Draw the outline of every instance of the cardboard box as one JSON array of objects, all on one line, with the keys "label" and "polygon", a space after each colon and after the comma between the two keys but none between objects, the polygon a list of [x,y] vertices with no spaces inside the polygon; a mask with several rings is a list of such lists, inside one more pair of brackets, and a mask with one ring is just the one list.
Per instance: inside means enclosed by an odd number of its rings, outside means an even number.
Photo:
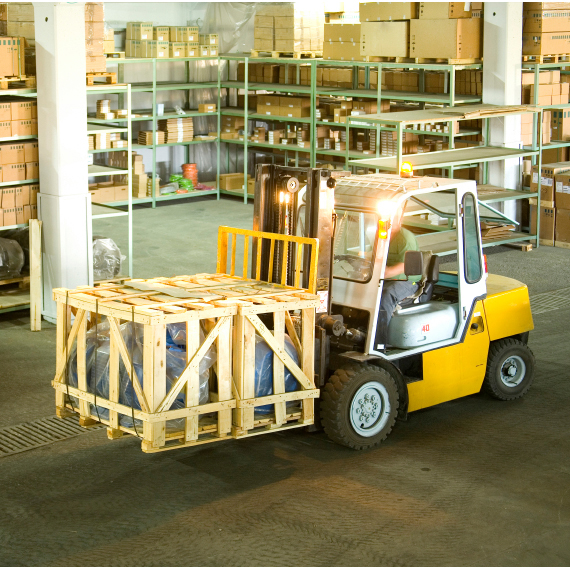
[{"label": "cardboard box", "polygon": [[556,210],[555,237],[556,246],[559,242],[566,243],[570,243],[570,209],[564,209],[557,207]]},{"label": "cardboard box", "polygon": [[153,38],[154,34],[153,26],[152,22],[128,22],[127,25],[127,33],[126,40],[149,40]]},{"label": "cardboard box", "polygon": [[0,37],[0,77],[20,76],[25,74],[25,53],[24,44],[25,40],[21,37]]},{"label": "cardboard box", "polygon": [[28,223],[30,219],[34,219],[36,218],[35,214],[32,214],[32,210],[36,208],[30,205],[24,205],[23,208],[23,223]]},{"label": "cardboard box", "polygon": [[[540,207],[540,226],[539,239],[554,243],[555,237],[556,210],[553,208]],[[537,205],[530,205],[530,229],[532,234],[536,234]]]},{"label": "cardboard box", "polygon": [[104,22],[104,8],[103,3],[85,3],[85,21],[94,22]]},{"label": "cardboard box", "polygon": [[[548,71],[539,71],[539,84],[547,84],[560,83],[560,70],[552,70]],[[531,71],[523,71],[521,78],[522,85],[534,85],[534,78],[535,74]]]},{"label": "cardboard box", "polygon": [[199,51],[200,57],[208,57],[211,55],[210,52],[210,47],[206,45],[200,45],[199,47]]},{"label": "cardboard box", "polygon": [[8,138],[12,136],[12,126],[11,121],[0,122],[0,138]]},{"label": "cardboard box", "polygon": [[[570,172],[570,162],[557,162],[559,163],[542,164],[541,178],[540,200],[554,203],[554,180],[557,175],[562,174],[566,172]],[[538,165],[534,165],[532,168],[532,175],[530,188],[531,192],[538,192]]]},{"label": "cardboard box", "polygon": [[570,210],[570,174],[560,174],[555,177],[555,196],[554,200],[556,208],[561,208],[566,210]]},{"label": "cardboard box", "polygon": [[570,31],[570,12],[567,8],[566,10],[551,10],[547,11],[535,10],[525,10],[523,13],[523,32],[541,33],[544,32],[564,32]]},{"label": "cardboard box", "polygon": [[552,133],[552,139],[558,141],[565,141],[570,140],[570,109],[551,109]]},{"label": "cardboard box", "polygon": [[566,54],[570,53],[570,33],[548,32],[543,33],[522,33],[523,45],[522,51],[523,55],[551,55]]},{"label": "cardboard box", "polygon": [[[220,189],[225,190],[238,190],[243,188],[244,179],[244,175],[242,171],[242,173],[237,173],[221,174],[219,178],[220,178]],[[249,174],[247,179],[251,178]]]},{"label": "cardboard box", "polygon": [[481,59],[481,19],[462,19],[436,20],[411,20],[410,25],[410,57],[421,58],[466,59]]},{"label": "cardboard box", "polygon": [[324,42],[331,41],[340,41],[359,42],[361,35],[361,24],[355,24],[333,23],[331,24],[324,24]]},{"label": "cardboard box", "polygon": [[33,106],[31,101],[10,101],[11,116],[11,120],[25,120],[33,118],[32,109]]},{"label": "cardboard box", "polygon": [[30,136],[37,133],[37,129],[34,134],[34,124],[32,119],[25,120],[15,120],[11,121],[11,136]]},{"label": "cardboard box", "polygon": [[262,16],[256,15],[254,21],[254,29],[262,28],[266,28],[273,29],[274,25],[274,16]]},{"label": "cardboard box", "polygon": [[16,214],[16,224],[25,224],[24,219],[23,206],[16,206],[15,210]]},{"label": "cardboard box", "polygon": [[4,165],[2,170],[3,172],[3,182],[7,182],[12,181],[16,182],[25,180],[26,171],[26,167],[25,163],[19,163],[17,164],[12,164]]},{"label": "cardboard box", "polygon": [[171,26],[169,33],[170,36],[169,41],[174,42],[188,42],[193,43],[198,42],[199,34],[198,27],[194,26]]},{"label": "cardboard box", "polygon": [[39,147],[38,142],[27,142],[23,143],[24,149],[24,162],[33,162],[39,160],[39,151],[38,153]]},{"label": "cardboard box", "polygon": [[360,47],[360,51],[361,55],[374,56],[397,57],[409,57],[409,22],[365,22],[361,24]]},{"label": "cardboard box", "polygon": [[25,163],[26,167],[26,174],[25,179],[27,180],[38,179],[39,177],[39,163],[37,162],[28,162],[30,163]]},{"label": "cardboard box", "polygon": [[104,40],[104,22],[85,22],[85,37],[86,41],[91,40]]},{"label": "cardboard box", "polygon": [[279,107],[279,116],[297,118],[310,117],[311,111],[309,107],[294,107],[289,106],[285,107]]},{"label": "cardboard box", "polygon": [[9,102],[0,102],[0,122],[12,121],[11,120],[11,103]]},{"label": "cardboard box", "polygon": [[311,105],[311,98],[307,97],[279,96],[279,106],[282,108],[309,108]]},{"label": "cardboard box", "polygon": [[4,213],[3,209],[0,208],[0,227],[4,226]]},{"label": "cardboard box", "polygon": [[20,163],[25,163],[25,152],[23,143],[6,143],[0,145],[0,164],[5,165]]},{"label": "cardboard box", "polygon": [[7,188],[4,188],[2,194],[2,209],[15,208],[16,206],[16,189],[11,187]]},{"label": "cardboard box", "polygon": [[360,22],[381,21],[404,20],[414,19],[418,17],[417,2],[366,2],[359,4]]},{"label": "cardboard box", "polygon": [[471,10],[465,10],[465,2],[420,2],[419,7],[419,18],[431,20],[445,19],[471,18],[472,14]]},{"label": "cardboard box", "polygon": [[106,70],[106,59],[104,55],[100,56],[86,56],[86,73],[97,73],[102,72],[103,74]]},{"label": "cardboard box", "polygon": [[[328,42],[323,45],[323,58],[325,59],[341,61],[364,61],[367,57],[360,54],[361,46],[360,42]],[[323,76],[323,84],[324,82],[324,74]]]},{"label": "cardboard box", "polygon": [[217,46],[219,45],[219,35],[217,34],[199,34],[199,41],[200,45]]},{"label": "cardboard box", "polygon": [[11,207],[13,208],[3,208],[3,225],[5,226],[9,226],[16,225],[16,212],[15,207]]},{"label": "cardboard box", "polygon": [[214,103],[210,103],[208,104],[199,104],[198,109],[199,112],[204,113],[211,113],[216,111],[216,104]]},{"label": "cardboard box", "polygon": [[169,58],[182,58],[186,57],[187,49],[187,44],[184,42],[169,42]]},{"label": "cardboard box", "polygon": [[170,42],[170,26],[155,26],[153,29],[153,40],[159,41],[163,41]]}]

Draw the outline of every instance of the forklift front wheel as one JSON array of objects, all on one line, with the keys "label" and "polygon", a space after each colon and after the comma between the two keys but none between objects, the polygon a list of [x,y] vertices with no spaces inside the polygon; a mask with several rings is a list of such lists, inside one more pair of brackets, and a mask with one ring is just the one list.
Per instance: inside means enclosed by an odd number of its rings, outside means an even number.
[{"label": "forklift front wheel", "polygon": [[530,389],[534,376],[534,366],[535,360],[532,352],[526,344],[517,339],[507,338],[492,342],[489,351],[486,374],[483,385],[486,392],[493,397],[500,400],[511,400],[521,397]]},{"label": "forklift front wheel", "polygon": [[348,447],[361,450],[376,446],[384,440],[391,431],[396,420],[399,396],[396,382],[385,369],[366,364],[354,364],[338,370],[331,376],[324,389],[321,401],[321,418],[326,434],[335,442]]}]

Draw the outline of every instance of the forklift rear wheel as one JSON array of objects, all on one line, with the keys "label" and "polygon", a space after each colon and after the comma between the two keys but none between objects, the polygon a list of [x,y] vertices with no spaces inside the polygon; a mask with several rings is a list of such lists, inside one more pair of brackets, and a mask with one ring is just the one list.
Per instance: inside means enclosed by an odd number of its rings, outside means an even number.
[{"label": "forklift rear wheel", "polygon": [[493,397],[500,400],[513,400],[522,396],[529,390],[534,378],[534,355],[526,344],[517,339],[508,338],[491,343],[489,353],[486,373],[483,385],[486,392]]},{"label": "forklift rear wheel", "polygon": [[321,417],[324,429],[330,439],[342,445],[359,450],[370,448],[380,444],[390,433],[395,423],[398,410],[399,396],[396,382],[386,370],[367,364],[354,364],[338,370],[330,378],[323,391],[321,401]]}]

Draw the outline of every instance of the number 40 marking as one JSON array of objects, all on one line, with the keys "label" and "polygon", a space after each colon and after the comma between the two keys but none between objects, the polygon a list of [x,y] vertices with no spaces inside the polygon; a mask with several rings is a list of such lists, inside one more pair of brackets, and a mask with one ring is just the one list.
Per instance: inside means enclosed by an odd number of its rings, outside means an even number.
[{"label": "number 40 marking", "polygon": [[430,325],[428,324],[422,326],[422,332],[429,332],[430,328]]}]

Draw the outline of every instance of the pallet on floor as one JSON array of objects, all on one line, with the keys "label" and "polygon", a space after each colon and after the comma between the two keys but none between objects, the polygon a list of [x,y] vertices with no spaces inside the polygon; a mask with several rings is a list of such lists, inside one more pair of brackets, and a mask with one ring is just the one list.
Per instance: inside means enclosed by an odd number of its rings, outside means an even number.
[{"label": "pallet on floor", "polygon": [[111,59],[125,59],[125,52],[108,52],[104,54],[106,58]]},{"label": "pallet on floor", "polygon": [[555,54],[553,55],[522,55],[523,62],[536,63],[549,63],[570,62],[570,54]]},{"label": "pallet on floor", "polygon": [[86,73],[86,86],[93,86],[96,82],[99,83],[102,79],[104,84],[117,84],[117,74],[110,72],[99,72],[95,73]]},{"label": "pallet on floor", "polygon": [[[113,440],[125,433],[141,437],[143,452],[154,452],[314,424],[314,399],[320,394],[314,383],[314,346],[315,312],[320,297],[299,287],[302,251],[308,246],[311,269],[316,266],[318,244],[316,240],[221,227],[218,265],[222,266],[230,250],[232,258],[230,273],[185,275],[169,278],[139,279],[71,290],[55,289],[52,296],[57,303],[57,334],[56,373],[52,384],[56,391],[56,412],[61,417],[78,412],[81,425],[88,427],[98,421],[108,426],[108,436]],[[297,256],[294,286],[235,275],[236,240],[239,235],[252,247],[256,238],[259,255],[250,257],[259,274],[263,239]],[[109,387],[105,397],[89,392],[87,380],[87,331],[105,322],[109,334]],[[186,367],[167,390],[165,361],[167,324],[181,323],[186,334]],[[273,395],[255,397],[255,346],[257,337],[262,337],[274,354]],[[130,322],[142,332],[142,364],[137,372],[120,327]],[[217,362],[210,368],[210,402],[200,405],[200,363],[215,342]],[[133,408],[120,401],[119,378],[120,360],[127,372],[129,387],[141,405]],[[285,367],[296,378],[299,388],[294,392],[285,392]],[[71,383],[68,368],[74,345],[77,346],[77,376]],[[297,350],[299,365],[285,351],[285,332]],[[261,418],[254,411],[261,406],[272,406],[274,411]],[[293,412],[288,405],[302,401],[301,409]],[[180,394],[184,394],[184,406],[180,407]],[[233,244],[228,250],[228,239],[231,235]],[[248,262],[245,254],[244,273]]]},{"label": "pallet on floor", "polygon": [[322,58],[322,51],[297,51],[293,52],[277,51],[251,50],[251,58],[264,58],[269,57],[273,58],[294,59],[307,59]]},{"label": "pallet on floor", "polygon": [[384,62],[389,63],[414,63],[415,60],[413,58],[405,57],[400,57],[392,56],[394,57],[384,56],[364,56],[364,62],[376,62],[380,63]]},{"label": "pallet on floor", "polygon": [[[0,77],[0,89],[5,90],[13,88],[20,88],[24,87],[31,88],[36,88],[36,76],[31,76],[21,75],[23,76],[5,77]],[[21,85],[22,82],[25,85]]]},{"label": "pallet on floor", "polygon": [[505,244],[506,246],[511,248],[513,249],[517,249],[523,252],[528,252],[532,251],[533,247],[532,243],[524,242],[514,242],[516,243]]}]

